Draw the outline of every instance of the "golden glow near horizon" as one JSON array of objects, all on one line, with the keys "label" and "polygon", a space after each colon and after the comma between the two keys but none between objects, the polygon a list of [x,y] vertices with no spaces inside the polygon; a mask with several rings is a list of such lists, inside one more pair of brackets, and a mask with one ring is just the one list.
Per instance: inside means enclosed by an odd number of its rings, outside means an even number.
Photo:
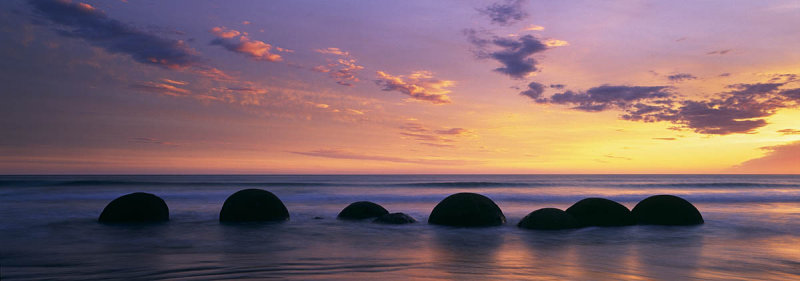
[{"label": "golden glow near horizon", "polygon": [[519,1],[497,1],[509,9],[490,9],[487,3],[384,3],[352,7],[323,3],[270,2],[247,5],[198,2],[190,8],[173,2],[148,5],[121,2],[41,0],[1,3],[4,22],[2,52],[4,81],[0,149],[0,173],[608,173],[800,173],[800,61],[797,7],[774,0],[730,5],[708,2],[689,5],[600,3],[590,8],[576,2],[538,3]]}]

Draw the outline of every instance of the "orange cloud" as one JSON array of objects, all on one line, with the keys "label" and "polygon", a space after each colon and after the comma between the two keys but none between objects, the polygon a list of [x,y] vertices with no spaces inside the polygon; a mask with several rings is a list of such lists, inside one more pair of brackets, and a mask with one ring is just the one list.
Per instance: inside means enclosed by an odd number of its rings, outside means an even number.
[{"label": "orange cloud", "polygon": [[349,52],[343,51],[341,49],[333,47],[328,47],[330,48],[322,49],[316,49],[315,51],[319,53],[326,54],[330,54],[342,56],[348,56],[350,55]]},{"label": "orange cloud", "polygon": [[224,27],[215,27],[211,29],[211,33],[220,38],[225,38],[227,39],[236,37],[242,34],[241,33],[241,32],[234,30],[228,29]]},{"label": "orange cloud", "polygon": [[781,130],[776,131],[784,135],[800,135],[800,130],[796,129],[783,129]]},{"label": "orange cloud", "polygon": [[153,82],[142,82],[144,83],[134,84],[130,86],[131,88],[143,91],[172,96],[186,96],[192,94],[189,90],[177,87],[173,85],[167,83]]},{"label": "orange cloud", "polygon": [[770,151],[762,157],[749,160],[735,166],[730,169],[732,172],[743,173],[770,174],[800,174],[800,141],[796,141],[787,144],[763,147],[761,149]]},{"label": "orange cloud", "polygon": [[434,130],[428,128],[417,122],[407,122],[399,128],[404,131],[399,133],[406,138],[411,138],[420,142],[419,144],[436,147],[454,147],[453,142],[456,142],[452,139],[444,136],[455,137],[466,135],[470,131],[463,128],[450,128]]},{"label": "orange cloud", "polygon": [[531,24],[524,28],[524,31],[541,31],[545,29],[543,26],[535,25],[536,24]]},{"label": "orange cloud", "polygon": [[164,78],[162,81],[170,84],[177,85],[185,85],[189,84],[187,82],[174,80]]},{"label": "orange cloud", "polygon": [[548,47],[554,47],[567,46],[570,44],[566,41],[555,39],[549,39],[544,42],[544,44]]},{"label": "orange cloud", "polygon": [[436,104],[445,104],[452,103],[448,94],[452,91],[444,89],[455,85],[455,81],[437,79],[433,77],[432,73],[428,71],[418,71],[406,76],[401,75],[395,76],[386,73],[382,71],[377,71],[378,78],[375,82],[385,91],[397,91],[407,95],[416,100],[424,101]]},{"label": "orange cloud", "polygon": [[314,51],[324,54],[329,54],[343,57],[334,61],[328,60],[328,64],[314,67],[312,70],[324,73],[328,73],[329,77],[335,79],[338,84],[346,86],[352,86],[352,83],[358,82],[357,72],[364,69],[364,67],[356,63],[356,59],[351,57],[349,53],[338,48],[331,47],[324,49],[318,49]]},{"label": "orange cloud", "polygon": [[210,32],[218,37],[210,42],[213,45],[219,45],[231,51],[249,56],[257,60],[261,60],[273,62],[282,61],[282,57],[279,55],[272,52],[273,47],[276,51],[283,52],[292,52],[294,51],[278,47],[274,47],[270,44],[249,38],[247,33],[241,32],[223,27],[213,27]]}]

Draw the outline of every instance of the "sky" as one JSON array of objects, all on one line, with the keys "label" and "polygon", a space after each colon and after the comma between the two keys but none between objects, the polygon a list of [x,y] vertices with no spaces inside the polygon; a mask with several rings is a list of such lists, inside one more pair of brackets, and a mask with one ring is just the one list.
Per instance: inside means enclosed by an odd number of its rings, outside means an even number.
[{"label": "sky", "polygon": [[454,1],[107,1],[7,0],[0,4],[0,174],[256,174],[545,173],[739,173],[800,174],[800,1]]}]

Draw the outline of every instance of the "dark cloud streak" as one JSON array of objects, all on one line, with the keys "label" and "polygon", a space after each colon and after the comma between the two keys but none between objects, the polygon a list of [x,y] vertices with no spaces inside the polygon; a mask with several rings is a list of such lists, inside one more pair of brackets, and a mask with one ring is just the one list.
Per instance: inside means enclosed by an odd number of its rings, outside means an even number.
[{"label": "dark cloud streak", "polygon": [[531,35],[526,35],[516,38],[509,38],[494,36],[490,39],[484,36],[488,34],[483,34],[473,29],[468,29],[463,32],[467,36],[467,40],[476,48],[473,51],[476,57],[480,59],[492,59],[497,61],[503,65],[493,70],[505,74],[515,79],[521,79],[538,70],[538,61],[531,56],[549,49],[547,45],[539,39]]},{"label": "dark cloud streak", "polygon": [[678,73],[676,74],[675,74],[667,76],[668,79],[673,82],[682,82],[688,80],[693,80],[698,78],[693,75],[688,73]]},{"label": "dark cloud streak", "polygon": [[83,39],[94,46],[102,48],[111,53],[119,53],[129,55],[138,62],[168,68],[183,68],[198,63],[200,59],[196,56],[194,51],[188,47],[181,41],[163,38],[147,33],[108,17],[101,11],[87,4],[48,0],[30,0],[29,2],[41,16],[60,26],[57,32],[64,36]]},{"label": "dark cloud streak", "polygon": [[701,134],[723,135],[739,133],[749,133],[768,124],[764,118],[771,116],[780,109],[800,107],[800,88],[783,89],[786,85],[794,81],[792,77],[783,75],[785,82],[742,84],[732,84],[727,87],[730,91],[719,93],[705,100],[680,99],[679,95],[672,92],[674,88],[663,86],[616,86],[606,85],[595,87],[583,92],[569,90],[543,98],[537,82],[521,93],[539,103],[573,105],[572,109],[590,112],[596,112],[610,110],[621,110],[625,112],[619,117],[624,120],[644,122],[669,122],[677,125],[676,129],[688,129]]},{"label": "dark cloud streak", "polygon": [[510,25],[525,19],[528,17],[528,13],[521,7],[525,0],[507,0],[494,3],[484,8],[477,10],[482,14],[488,16],[493,24],[504,26]]}]

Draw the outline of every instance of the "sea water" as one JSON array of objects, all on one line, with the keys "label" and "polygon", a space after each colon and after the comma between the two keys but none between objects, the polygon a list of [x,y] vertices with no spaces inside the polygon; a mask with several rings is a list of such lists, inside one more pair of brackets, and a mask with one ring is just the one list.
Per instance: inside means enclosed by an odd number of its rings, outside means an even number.
[{"label": "sea water", "polygon": [[[218,280],[225,279],[360,280],[654,280],[781,280],[800,279],[800,176],[762,175],[266,175],[193,175],[125,176],[0,176],[0,280],[58,279],[63,280],[114,279],[137,280],[172,279]],[[592,227],[559,231],[540,231],[520,229],[515,226],[528,212],[545,207],[565,208],[585,197],[601,197],[615,200],[632,209],[643,198],[659,194],[674,194],[695,203],[706,223],[698,226],[667,226]],[[503,211],[509,222],[500,227],[460,228],[426,224],[430,211],[442,199],[456,192],[476,192],[492,198]],[[261,188],[275,193],[289,209],[291,220],[281,223],[220,224],[217,216],[228,195],[245,188]],[[169,223],[106,225],[96,221],[107,202],[131,192],[149,192],[164,198],[170,209]],[[405,212],[418,220],[418,224],[386,225],[363,221],[337,221],[336,214],[350,203],[364,200],[376,202],[392,212]]]}]

